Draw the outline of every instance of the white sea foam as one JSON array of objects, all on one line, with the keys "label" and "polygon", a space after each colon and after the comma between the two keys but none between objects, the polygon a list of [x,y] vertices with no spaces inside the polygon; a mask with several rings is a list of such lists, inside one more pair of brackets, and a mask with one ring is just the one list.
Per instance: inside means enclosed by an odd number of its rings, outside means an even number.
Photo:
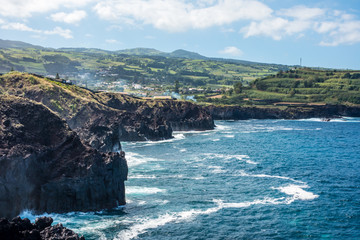
[{"label": "white sea foam", "polygon": [[[302,197],[288,199],[283,197],[279,198],[271,198],[257,199],[253,201],[242,202],[234,203],[224,203],[223,200],[218,200],[214,199],[213,201],[217,206],[203,210],[197,209],[191,209],[191,210],[174,213],[168,213],[152,219],[137,219],[137,223],[133,225],[128,229],[120,232],[115,239],[122,240],[133,239],[146,232],[150,229],[154,229],[165,225],[172,222],[177,223],[184,221],[189,221],[195,218],[200,215],[207,215],[212,214],[226,208],[245,208],[250,207],[253,205],[268,205],[289,204],[296,200],[310,200],[314,198],[313,196],[311,199],[309,192],[303,191],[307,193],[305,194],[298,190],[293,192],[285,188],[285,189],[289,194],[294,196],[298,194]],[[281,191],[284,189],[278,189]]]},{"label": "white sea foam", "polygon": [[251,158],[247,155],[232,155],[233,157],[241,161],[243,161],[249,164],[253,164],[254,165],[259,164],[256,162],[249,159]]},{"label": "white sea foam", "polygon": [[186,152],[187,150],[185,149],[181,149],[178,151],[182,152]]},{"label": "white sea foam", "polygon": [[222,169],[222,167],[220,166],[208,166],[209,169],[213,169],[210,171],[213,173],[219,174],[217,173],[226,173],[227,171]]},{"label": "white sea foam", "polygon": [[127,162],[129,167],[133,167],[139,165],[145,164],[149,162],[155,162],[164,161],[163,159],[155,158],[150,157],[146,156],[136,153],[130,152],[126,152],[126,156]]},{"label": "white sea foam", "polygon": [[248,155],[228,155],[224,154],[208,153],[203,154],[208,157],[207,158],[211,159],[218,158],[226,160],[230,160],[235,158],[235,159],[246,162],[246,163],[250,164],[254,164],[255,165],[259,163],[252,161]]},{"label": "white sea foam", "polygon": [[266,198],[262,199],[257,199],[253,201],[244,202],[234,203],[220,203],[220,206],[223,208],[242,208],[249,207],[253,205],[271,205],[284,204],[284,198]]},{"label": "white sea foam", "polygon": [[310,192],[306,191],[302,188],[310,188],[306,185],[295,185],[293,184],[282,187],[272,187],[272,189],[274,189],[279,190],[279,191],[291,196],[291,198],[287,198],[287,204],[289,204],[296,200],[312,200],[320,196]]},{"label": "white sea foam", "polygon": [[232,127],[228,126],[217,124],[215,128],[216,131],[222,131],[232,129],[230,128]]},{"label": "white sea foam", "polygon": [[144,175],[138,174],[140,175],[130,175],[129,174],[128,179],[154,179],[157,177],[154,175]]},{"label": "white sea foam", "polygon": [[213,130],[201,130],[199,131],[195,130],[192,130],[188,131],[173,131],[174,136],[176,134],[196,134],[207,135],[212,134],[210,133],[215,131]]},{"label": "white sea foam", "polygon": [[188,221],[194,218],[199,215],[210,214],[218,211],[222,208],[219,206],[218,206],[204,210],[191,209],[191,210],[174,213],[169,213],[162,215],[157,218],[149,219],[137,219],[139,223],[135,224],[128,229],[120,232],[115,239],[121,240],[137,238],[141,234],[145,233],[148,229],[152,229],[160,227],[165,225],[171,222],[175,222],[175,223],[183,221]]},{"label": "white sea foam", "polygon": [[220,139],[213,139],[212,141],[217,142],[215,141],[220,141]]},{"label": "white sea foam", "polygon": [[127,186],[126,189],[126,194],[150,194],[163,193],[167,191],[165,189],[161,189],[153,187],[149,187],[131,186]]},{"label": "white sea foam", "polygon": [[234,138],[236,136],[234,135],[226,135],[223,137],[230,138]]},{"label": "white sea foam", "polygon": [[126,156],[127,162],[129,167],[133,167],[139,165],[144,164],[148,162],[156,161],[160,161],[161,160],[149,157],[144,156],[137,153],[130,152],[126,152]]},{"label": "white sea foam", "polygon": [[149,141],[151,140],[144,142],[138,142],[137,144],[144,146],[150,146],[160,144],[166,143],[170,143],[175,141],[179,141],[180,140],[185,139],[185,137],[184,132],[179,133],[181,132],[175,133],[173,131],[173,138],[169,139],[162,140],[156,141]]},{"label": "white sea foam", "polygon": [[240,176],[254,177],[263,178],[274,178],[288,180],[299,183],[304,184],[305,184],[304,182],[297,180],[294,179],[289,177],[279,176],[275,175],[259,174],[249,174],[242,170],[238,171],[237,171]]}]

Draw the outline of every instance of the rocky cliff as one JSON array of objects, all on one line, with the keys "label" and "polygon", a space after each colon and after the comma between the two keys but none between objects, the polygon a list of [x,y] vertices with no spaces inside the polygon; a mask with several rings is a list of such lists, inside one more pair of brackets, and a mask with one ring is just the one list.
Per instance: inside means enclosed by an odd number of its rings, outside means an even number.
[{"label": "rocky cliff", "polygon": [[125,197],[124,182],[127,178],[128,167],[123,153],[102,153],[81,142],[77,134],[70,129],[65,121],[60,118],[54,113],[42,105],[25,99],[11,96],[0,96],[0,215],[10,218],[15,216],[25,209],[29,209],[39,212],[89,211],[115,207],[121,204],[125,204]]},{"label": "rocky cliff", "polygon": [[203,108],[191,103],[183,101],[146,101],[121,94],[111,93],[97,93],[72,85],[65,84],[30,74],[13,72],[0,77],[0,92],[10,95],[19,96],[39,102],[45,105],[67,121],[71,129],[78,133],[81,139],[88,142],[91,146],[105,152],[121,149],[120,141],[133,141],[158,140],[172,138],[172,130],[202,130],[213,129],[214,125],[213,120],[208,111]]},{"label": "rocky cliff", "polygon": [[286,107],[282,109],[281,108],[271,107],[264,108],[258,107],[250,107],[228,106],[208,106],[207,108],[215,120],[235,120],[258,119],[293,119],[316,118],[331,118],[345,116],[360,117],[360,108],[356,107],[351,107],[343,105],[325,105],[321,106],[316,106]]}]

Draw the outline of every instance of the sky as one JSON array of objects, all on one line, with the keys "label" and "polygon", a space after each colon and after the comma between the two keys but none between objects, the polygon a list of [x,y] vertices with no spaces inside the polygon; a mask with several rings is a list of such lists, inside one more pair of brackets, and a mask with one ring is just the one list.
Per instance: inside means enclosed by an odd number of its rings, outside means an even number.
[{"label": "sky", "polygon": [[209,0],[46,0],[0,0],[0,39],[23,41],[32,44],[55,48],[66,47],[76,47],[97,48],[109,50],[117,50],[141,47],[152,48],[166,52],[183,49],[201,54],[208,57],[231,58],[259,62],[292,65],[300,64],[301,57],[303,66],[360,70],[360,0]]}]

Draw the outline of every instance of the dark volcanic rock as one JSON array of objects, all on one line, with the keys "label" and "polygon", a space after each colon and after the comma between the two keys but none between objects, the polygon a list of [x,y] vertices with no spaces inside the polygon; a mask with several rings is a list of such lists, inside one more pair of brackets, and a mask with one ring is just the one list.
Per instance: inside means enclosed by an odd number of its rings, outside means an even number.
[{"label": "dark volcanic rock", "polygon": [[219,120],[230,120],[263,119],[291,119],[318,118],[334,118],[344,116],[360,117],[360,108],[356,107],[350,107],[342,105],[324,105],[322,106],[306,106],[288,107],[284,109],[280,109],[275,107],[271,108],[251,107],[229,106],[211,106],[207,107],[214,119]]},{"label": "dark volcanic rock", "polygon": [[72,119],[68,120],[70,127],[74,129],[79,135],[81,139],[85,139],[91,146],[105,152],[122,150],[120,141],[138,141],[153,140],[168,139],[172,137],[172,129],[165,121],[155,122],[150,118],[137,113],[122,111],[115,109],[99,109],[97,105],[89,105],[82,108]]},{"label": "dark volcanic rock", "polygon": [[170,123],[173,131],[188,131],[193,130],[197,131],[204,130],[209,130],[214,129],[214,123],[213,119],[208,110],[200,106],[190,102],[184,101],[160,101],[162,102],[153,101],[153,106],[151,107],[145,104],[138,107],[137,112],[143,115],[148,116],[155,121],[159,119],[166,122]]},{"label": "dark volcanic rock", "polygon": [[9,221],[4,218],[0,218],[0,239],[9,240],[65,240],[84,240],[84,237],[80,237],[72,231],[64,227],[60,224],[54,225],[56,226],[51,226],[53,219],[49,217],[41,217],[36,219],[35,224],[32,224],[27,218],[21,219],[20,217],[16,217]]},{"label": "dark volcanic rock", "polygon": [[89,211],[115,207],[121,204],[125,204],[125,197],[124,182],[127,178],[127,164],[125,158],[118,153],[101,153],[82,143],[76,133],[70,130],[66,123],[44,106],[21,98],[11,97],[0,97],[0,199],[0,216],[11,217],[18,215],[22,210],[29,209],[39,212]]}]

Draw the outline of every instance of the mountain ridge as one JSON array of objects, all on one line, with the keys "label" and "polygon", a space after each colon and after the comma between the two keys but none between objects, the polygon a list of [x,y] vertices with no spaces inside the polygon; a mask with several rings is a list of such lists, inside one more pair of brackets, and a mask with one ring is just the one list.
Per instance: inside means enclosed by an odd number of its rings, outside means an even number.
[{"label": "mountain ridge", "polygon": [[24,49],[28,48],[41,49],[50,49],[60,51],[76,52],[91,53],[110,53],[131,55],[140,56],[156,56],[174,58],[180,58],[196,60],[212,60],[216,61],[236,63],[245,64],[250,64],[273,65],[277,65],[288,66],[283,64],[269,63],[256,62],[244,60],[236,59],[223,58],[209,57],[204,56],[198,53],[182,49],[178,49],[171,52],[165,52],[152,48],[146,48],[142,47],[126,49],[118,50],[113,51],[96,48],[70,47],[52,48],[48,48],[23,42],[22,41],[4,40],[0,39],[0,48],[15,48]]}]

